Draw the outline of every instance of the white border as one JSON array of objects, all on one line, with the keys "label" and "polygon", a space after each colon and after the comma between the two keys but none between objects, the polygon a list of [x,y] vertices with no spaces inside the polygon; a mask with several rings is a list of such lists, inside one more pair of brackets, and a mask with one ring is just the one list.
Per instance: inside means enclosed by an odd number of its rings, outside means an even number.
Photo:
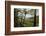
[{"label": "white border", "polygon": [[[40,6],[28,6],[16,5],[11,5],[11,31],[24,31],[35,30],[42,30],[42,7]],[[22,27],[18,28],[20,27],[16,28],[14,26],[14,8],[30,8],[35,9],[39,9],[39,26],[37,27]]]}]

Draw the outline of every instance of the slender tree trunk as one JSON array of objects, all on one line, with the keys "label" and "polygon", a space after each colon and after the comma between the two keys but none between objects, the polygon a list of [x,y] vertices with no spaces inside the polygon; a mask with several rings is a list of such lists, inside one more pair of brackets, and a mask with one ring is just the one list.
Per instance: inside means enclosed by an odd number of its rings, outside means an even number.
[{"label": "slender tree trunk", "polygon": [[36,26],[36,10],[35,8],[34,19],[34,26]]},{"label": "slender tree trunk", "polygon": [[25,14],[24,18],[23,23],[24,24],[26,16],[26,11],[24,9]]}]

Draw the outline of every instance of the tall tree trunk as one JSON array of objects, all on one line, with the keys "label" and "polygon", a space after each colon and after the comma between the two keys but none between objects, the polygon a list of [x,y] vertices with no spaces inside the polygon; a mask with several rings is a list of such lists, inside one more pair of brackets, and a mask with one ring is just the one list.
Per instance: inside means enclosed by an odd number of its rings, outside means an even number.
[{"label": "tall tree trunk", "polygon": [[36,10],[35,8],[34,17],[34,26],[36,26]]},{"label": "tall tree trunk", "polygon": [[25,16],[24,17],[23,24],[24,24],[26,16],[26,9],[24,9],[25,14],[24,12]]}]

